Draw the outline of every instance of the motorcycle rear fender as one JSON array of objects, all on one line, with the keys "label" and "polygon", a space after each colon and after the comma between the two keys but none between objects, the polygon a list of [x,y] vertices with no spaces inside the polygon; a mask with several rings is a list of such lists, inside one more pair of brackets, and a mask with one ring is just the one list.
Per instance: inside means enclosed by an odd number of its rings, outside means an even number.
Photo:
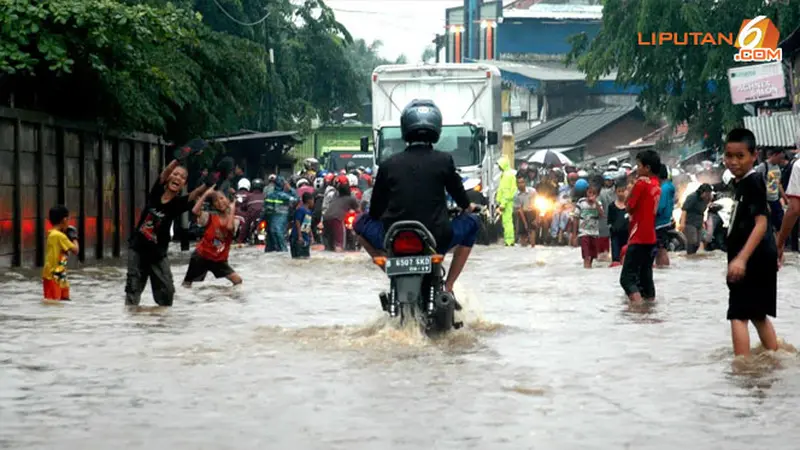
[{"label": "motorcycle rear fender", "polygon": [[417,303],[420,297],[424,277],[421,275],[404,275],[391,278],[394,286],[395,297],[398,303]]}]

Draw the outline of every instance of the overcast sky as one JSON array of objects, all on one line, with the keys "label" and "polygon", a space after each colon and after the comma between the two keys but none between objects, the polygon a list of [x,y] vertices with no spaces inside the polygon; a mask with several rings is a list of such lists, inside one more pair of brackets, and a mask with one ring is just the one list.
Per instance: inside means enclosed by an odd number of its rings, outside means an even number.
[{"label": "overcast sky", "polygon": [[424,50],[431,42],[436,34],[444,32],[445,22],[445,8],[462,5],[464,0],[326,0],[327,5],[335,11],[337,19],[350,31],[354,38],[361,38],[369,42],[380,39],[384,44],[381,56],[390,59],[395,59],[401,54],[406,54],[410,62],[419,61]]}]

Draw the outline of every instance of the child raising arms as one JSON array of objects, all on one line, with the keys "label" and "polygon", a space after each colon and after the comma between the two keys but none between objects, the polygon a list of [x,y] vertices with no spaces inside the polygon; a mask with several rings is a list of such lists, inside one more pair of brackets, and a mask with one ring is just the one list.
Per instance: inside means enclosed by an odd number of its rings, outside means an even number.
[{"label": "child raising arms", "polygon": [[[183,282],[183,286],[189,288],[193,282],[203,281],[208,271],[211,271],[216,278],[225,277],[235,285],[242,284],[242,279],[228,264],[229,251],[240,222],[235,216],[235,202],[231,202],[223,193],[213,191],[216,187],[212,186],[205,191],[193,208],[192,213],[196,215],[198,224],[205,227],[205,231],[190,259],[189,266]],[[209,198],[216,213],[202,211],[202,206],[206,198]]]}]

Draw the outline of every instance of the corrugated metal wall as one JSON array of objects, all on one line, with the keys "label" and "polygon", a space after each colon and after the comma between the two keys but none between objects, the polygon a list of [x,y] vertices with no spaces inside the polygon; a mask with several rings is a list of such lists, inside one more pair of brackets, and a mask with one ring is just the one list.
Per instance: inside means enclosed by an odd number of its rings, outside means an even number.
[{"label": "corrugated metal wall", "polygon": [[44,256],[45,234],[51,227],[47,218],[49,208],[62,203],[70,209],[72,224],[78,228],[81,245],[80,261],[121,256],[136,219],[144,206],[147,189],[163,167],[165,154],[164,143],[156,136],[138,133],[127,136],[102,134],[88,126],[59,120],[40,113],[0,107],[0,267],[19,266],[41,266]]}]

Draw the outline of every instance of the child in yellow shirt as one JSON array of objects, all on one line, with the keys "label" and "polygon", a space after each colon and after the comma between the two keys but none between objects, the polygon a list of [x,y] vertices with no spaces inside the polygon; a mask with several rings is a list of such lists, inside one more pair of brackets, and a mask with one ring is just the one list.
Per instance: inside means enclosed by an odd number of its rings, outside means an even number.
[{"label": "child in yellow shirt", "polygon": [[51,208],[49,212],[49,220],[53,228],[48,232],[46,244],[45,264],[42,273],[44,296],[45,300],[57,300],[66,301],[70,300],[69,283],[66,276],[66,270],[69,252],[77,254],[79,250],[76,229],[68,224],[69,216],[69,211],[64,205],[58,205]]}]

